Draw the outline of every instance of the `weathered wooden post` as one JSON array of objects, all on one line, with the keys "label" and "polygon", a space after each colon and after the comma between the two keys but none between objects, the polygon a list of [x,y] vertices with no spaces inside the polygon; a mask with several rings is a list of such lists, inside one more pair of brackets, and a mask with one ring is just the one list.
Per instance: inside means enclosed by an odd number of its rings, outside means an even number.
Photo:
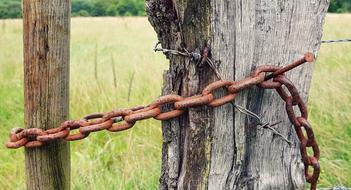
[{"label": "weathered wooden post", "polygon": [[[25,124],[26,128],[38,128],[47,129],[56,127],[63,121],[67,119],[69,106],[69,55],[70,33],[70,0],[23,0],[24,65],[25,107]],[[47,190],[70,189],[70,152],[68,143],[62,141],[49,143],[45,146],[38,148],[25,150],[27,190]]]},{"label": "weathered wooden post", "polygon": [[[293,142],[291,146],[268,130],[260,130],[251,124],[255,123],[235,110],[230,104],[213,109],[206,107],[192,108],[179,119],[163,122],[163,134],[162,169],[160,181],[160,189],[295,189],[304,189],[305,176],[299,149],[299,143],[291,123],[286,115],[284,103],[274,91],[251,88],[238,93],[235,100],[238,105],[242,105],[262,116],[264,120],[271,123],[281,121],[276,129]],[[323,24],[329,1],[325,0],[299,0],[295,1],[263,0],[256,1],[246,0],[229,0],[225,1],[211,0],[147,0],[146,5],[150,21],[158,35],[163,48],[178,50],[185,48],[190,51],[200,51],[206,46],[212,49],[212,58],[224,79],[233,80],[239,80],[250,74],[255,67],[265,64],[278,65],[287,64],[300,57],[306,52],[312,52],[316,54],[319,48]],[[164,74],[164,94],[175,93],[185,96],[199,94],[204,87],[211,82],[217,80],[213,71],[208,65],[197,64],[186,57],[175,55],[169,55],[170,63],[170,70]],[[286,74],[293,82],[306,102],[307,98],[312,71],[312,65],[308,64]]]}]

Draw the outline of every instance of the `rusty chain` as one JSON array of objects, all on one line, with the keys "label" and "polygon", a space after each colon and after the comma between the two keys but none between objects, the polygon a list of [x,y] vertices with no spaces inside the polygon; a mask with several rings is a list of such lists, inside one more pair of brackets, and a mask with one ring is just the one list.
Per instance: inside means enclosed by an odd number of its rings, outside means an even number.
[{"label": "rusty chain", "polygon": [[[232,102],[235,98],[237,93],[245,89],[256,85],[264,89],[275,89],[284,102],[287,114],[290,121],[293,125],[298,138],[300,142],[300,150],[305,169],[305,173],[306,181],[311,184],[310,189],[315,190],[317,186],[317,182],[320,172],[320,166],[318,161],[320,156],[320,152],[311,126],[308,120],[308,114],[306,105],[300,96],[297,89],[294,85],[284,74],[286,72],[306,62],[314,62],[314,55],[311,53],[306,53],[303,58],[285,66],[279,66],[265,65],[257,67],[248,77],[240,81],[226,80],[219,80],[211,83],[203,89],[202,93],[195,96],[185,97],[175,94],[171,94],[160,97],[149,105],[131,108],[117,109],[110,112],[91,114],[86,116],[80,120],[69,120],[62,123],[59,127],[46,130],[35,128],[24,129],[20,128],[11,129],[10,138],[6,145],[9,148],[18,148],[22,147],[31,148],[43,146],[46,142],[62,139],[66,141],[74,141],[83,139],[89,136],[90,133],[105,130],[112,132],[117,132],[129,129],[133,127],[137,121],[153,118],[163,121],[178,117],[184,113],[186,109],[194,107],[203,106],[217,107]],[[227,94],[221,97],[215,97],[213,93],[219,89],[225,89]],[[163,112],[164,105],[173,105],[172,110]],[[293,107],[297,107],[300,113],[298,116],[295,112]],[[311,148],[313,154],[309,155],[307,148]],[[208,59],[204,55],[202,59]],[[72,134],[75,129],[77,132]]]}]

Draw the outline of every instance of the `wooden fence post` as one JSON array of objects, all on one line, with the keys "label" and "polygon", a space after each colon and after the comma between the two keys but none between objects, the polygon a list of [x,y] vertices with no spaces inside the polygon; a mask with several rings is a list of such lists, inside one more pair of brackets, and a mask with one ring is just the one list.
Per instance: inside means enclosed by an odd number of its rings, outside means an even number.
[{"label": "wooden fence post", "polygon": [[[160,189],[201,189],[211,190],[224,189],[228,190],[245,189],[304,189],[304,170],[299,150],[299,143],[291,123],[286,114],[284,103],[275,92],[254,87],[239,92],[235,99],[235,103],[245,107],[263,117],[264,121],[271,123],[282,121],[275,128],[292,142],[291,146],[268,130],[261,130],[255,126],[255,121],[239,112],[232,106],[228,104],[214,109],[207,107],[190,108],[186,113],[179,118],[163,122],[163,135],[162,168],[160,182]],[[211,58],[223,79],[232,80],[242,80],[256,67],[264,64],[283,65],[299,58],[306,52],[318,53],[322,32],[322,28],[329,1],[303,0],[292,1],[262,0],[258,1],[242,0],[229,0],[225,1],[211,0],[184,0],[180,1],[164,0],[146,0],[146,8],[149,20],[156,32],[163,48],[178,50],[185,48],[190,52],[199,52],[206,47],[211,48]],[[168,55],[170,62],[170,68],[164,75],[163,94],[177,93],[184,96],[200,94],[202,89],[211,82],[218,80],[215,73],[208,64],[199,64],[185,57],[174,55]],[[297,87],[304,101],[306,101],[312,73],[312,63],[294,70],[286,74]]]},{"label": "wooden fence post", "polygon": [[[38,128],[47,129],[56,127],[63,121],[67,119],[69,106],[69,55],[70,33],[70,0],[23,0],[24,68],[25,124],[26,128]],[[58,141],[60,142],[52,142],[40,148],[26,149],[25,154],[27,190],[45,190],[70,189],[70,152],[68,142]]]}]

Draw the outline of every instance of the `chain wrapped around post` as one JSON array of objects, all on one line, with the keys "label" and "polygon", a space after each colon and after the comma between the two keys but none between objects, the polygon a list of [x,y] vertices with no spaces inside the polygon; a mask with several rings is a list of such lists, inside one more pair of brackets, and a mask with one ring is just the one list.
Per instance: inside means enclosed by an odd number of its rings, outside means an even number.
[{"label": "chain wrapped around post", "polygon": [[[202,106],[206,106],[215,107],[230,103],[235,99],[237,93],[244,89],[257,85],[264,89],[275,89],[284,102],[288,117],[294,128],[300,142],[300,149],[302,160],[304,164],[306,181],[311,184],[310,189],[315,190],[317,187],[317,182],[320,172],[320,166],[318,161],[320,156],[320,152],[311,126],[308,120],[308,114],[306,105],[300,96],[297,89],[294,85],[284,74],[286,72],[306,62],[314,62],[314,55],[311,53],[306,53],[304,57],[291,64],[284,66],[279,66],[265,65],[257,67],[247,78],[238,81],[226,80],[215,81],[204,88],[201,94],[196,95],[189,97],[184,97],[174,94],[165,95],[160,97],[148,106],[142,106],[131,108],[117,109],[110,112],[91,114],[80,120],[69,120],[62,123],[59,127],[46,130],[35,128],[25,129],[19,128],[15,128],[11,130],[9,141],[5,144],[9,148],[18,148],[22,147],[31,148],[39,147],[50,141],[59,140],[73,141],[83,139],[89,136],[90,133],[105,130],[112,132],[117,132],[129,129],[133,127],[137,121],[152,118],[159,120],[169,120],[183,114],[187,108]],[[215,97],[214,92],[219,89],[225,89],[228,94],[222,97]],[[161,112],[163,105],[171,105],[173,110],[165,112]],[[294,110],[295,105],[300,112],[298,116]],[[309,155],[307,149],[311,148],[313,154]],[[77,131],[72,135],[73,130]]]}]

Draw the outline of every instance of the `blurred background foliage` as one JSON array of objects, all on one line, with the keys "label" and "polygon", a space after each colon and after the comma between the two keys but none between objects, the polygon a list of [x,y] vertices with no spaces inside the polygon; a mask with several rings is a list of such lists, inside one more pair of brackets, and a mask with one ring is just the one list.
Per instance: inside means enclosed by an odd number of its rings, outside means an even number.
[{"label": "blurred background foliage", "polygon": [[[72,2],[71,13],[72,11],[72,16],[86,16],[84,17],[97,16],[145,16],[144,0],[71,0]],[[9,18],[20,18],[22,15],[21,0],[0,0],[0,19]]]},{"label": "blurred background foliage", "polygon": [[[72,16],[80,16],[84,17],[97,16],[145,16],[144,0],[72,0]],[[7,18],[20,18],[22,15],[21,0],[0,0],[0,19]],[[351,12],[351,0],[331,0],[330,6],[328,11],[334,13],[344,13]]]},{"label": "blurred background foliage", "polygon": [[351,11],[351,0],[331,0],[330,5],[328,11],[328,12],[335,13],[350,13]]}]

